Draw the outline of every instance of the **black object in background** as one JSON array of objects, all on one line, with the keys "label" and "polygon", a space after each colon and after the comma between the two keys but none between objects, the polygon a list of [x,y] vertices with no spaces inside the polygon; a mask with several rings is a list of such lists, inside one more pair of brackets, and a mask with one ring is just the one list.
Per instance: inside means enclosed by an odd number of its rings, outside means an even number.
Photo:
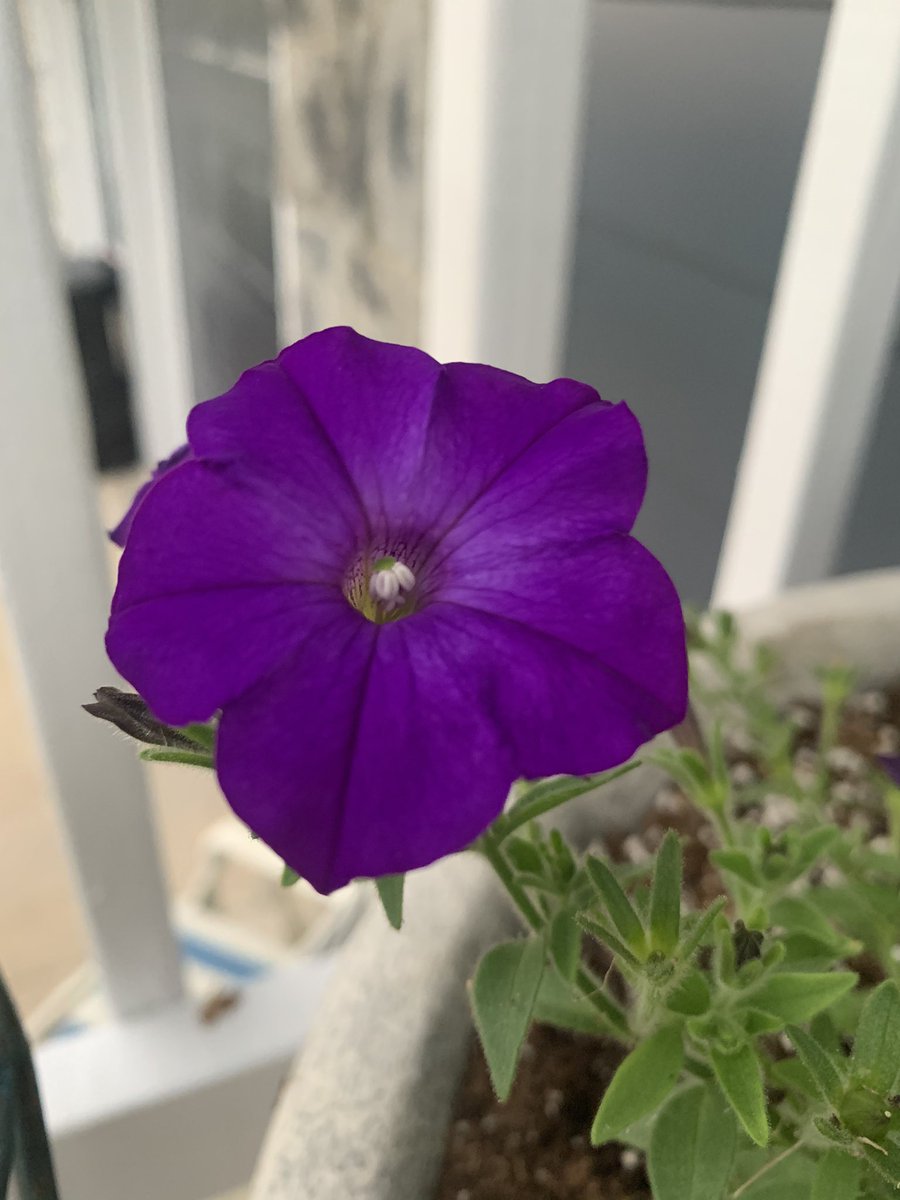
[{"label": "black object in background", "polygon": [[126,467],[135,463],[137,454],[128,375],[122,349],[119,289],[115,270],[109,263],[98,259],[75,259],[66,263],[67,283],[84,374],[91,419],[96,464],[101,470]]}]

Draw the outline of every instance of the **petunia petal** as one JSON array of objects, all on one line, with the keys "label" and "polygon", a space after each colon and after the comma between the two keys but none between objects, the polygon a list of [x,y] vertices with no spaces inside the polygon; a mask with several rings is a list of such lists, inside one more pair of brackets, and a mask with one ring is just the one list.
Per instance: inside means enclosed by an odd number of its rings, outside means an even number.
[{"label": "petunia petal", "polygon": [[646,457],[640,425],[626,404],[606,405],[598,402],[582,407],[565,417],[527,447],[458,517],[434,554],[434,565],[453,559],[449,574],[454,575],[458,564],[477,558],[492,560],[547,552],[564,556],[569,548],[608,533],[629,532],[642,502],[647,478]]},{"label": "petunia petal", "polygon": [[120,548],[124,548],[138,508],[154,486],[166,475],[191,457],[192,453],[190,445],[182,445],[167,458],[157,463],[148,480],[138,488],[128,509],[119,522],[109,533],[110,540]]},{"label": "petunia petal", "polygon": [[209,719],[215,712],[267,676],[295,653],[298,644],[339,613],[342,617],[351,611],[342,596],[316,585],[235,584],[149,599],[112,616],[106,638],[107,653],[121,675],[131,682],[159,720],[177,726]]},{"label": "petunia petal", "polygon": [[[452,363],[444,367],[437,387],[419,474],[418,505],[426,520],[444,531],[462,522],[477,529],[495,503],[510,506],[525,481],[543,482],[534,475],[552,475],[547,487],[557,488],[562,484],[592,499],[588,520],[594,521],[600,508],[603,529],[630,529],[641,502],[647,474],[639,428],[625,407],[605,404],[592,387],[566,378],[538,385],[508,372],[476,364]],[[566,483],[567,469],[578,477],[573,484]],[[602,464],[591,476],[594,463]]]},{"label": "petunia petal", "polygon": [[123,557],[106,640],[111,661],[145,698],[158,717],[175,724],[203,719],[277,665],[332,604],[347,608],[340,586],[346,558],[348,533],[341,518],[324,516],[318,526],[296,520],[290,505],[281,504],[271,489],[259,490],[233,477],[228,468],[192,460],[173,470],[152,489],[139,508]]},{"label": "petunia petal", "polygon": [[271,495],[283,511],[283,523],[309,527],[309,535],[317,538],[321,547],[333,545],[346,555],[348,538],[352,543],[365,529],[367,520],[355,485],[322,424],[278,362],[265,362],[245,372],[228,392],[193,408],[188,419],[188,435],[194,455],[207,462],[220,465],[237,484]]},{"label": "petunia petal", "polygon": [[418,349],[369,340],[348,328],[333,328],[311,335],[280,353],[277,365],[302,398],[349,475],[377,533],[388,529],[396,535],[406,532],[406,522],[415,514],[417,472],[421,461],[435,387],[442,368],[436,361]]},{"label": "petunia petal", "polygon": [[622,534],[574,547],[557,556],[551,547],[519,553],[466,555],[470,547],[453,558],[453,581],[443,587],[437,608],[456,609],[467,630],[483,637],[483,655],[501,660],[498,708],[516,747],[519,770],[526,776],[597,771],[625,759],[644,741],[681,720],[686,706],[687,674],[683,618],[676,591],[661,565],[635,540]]},{"label": "petunia petal", "polygon": [[500,811],[516,773],[511,751],[491,713],[494,698],[483,682],[481,637],[429,610],[412,619],[378,627],[362,620],[334,625],[320,637],[307,639],[284,669],[225,709],[219,731],[217,767],[222,788],[238,815],[320,891],[330,891],[355,877],[400,872],[427,864],[470,843]]},{"label": "petunia petal", "polygon": [[[497,368],[474,364],[453,363],[441,366],[419,350],[373,341],[341,327],[314,334],[282,352],[277,363],[305,400],[344,465],[375,528],[402,538],[412,530],[431,531],[436,538],[495,487],[500,477],[573,414],[604,412],[613,407],[604,404],[593,388],[565,378],[541,385]],[[630,528],[644,492],[639,470],[627,492],[617,495],[613,479],[601,490],[609,507],[604,528]],[[570,446],[581,436],[602,438],[609,453],[622,421],[618,418],[567,433]],[[607,456],[606,469],[615,468]]]}]

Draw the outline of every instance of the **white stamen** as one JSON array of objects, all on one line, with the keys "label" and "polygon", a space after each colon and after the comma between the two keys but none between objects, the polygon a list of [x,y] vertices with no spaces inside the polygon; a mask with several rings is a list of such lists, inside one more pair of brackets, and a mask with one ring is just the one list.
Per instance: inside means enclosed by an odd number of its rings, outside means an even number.
[{"label": "white stamen", "polygon": [[384,602],[392,602],[399,592],[399,582],[393,574],[393,567],[382,571],[375,572],[372,576],[370,584],[370,590],[373,597]]},{"label": "white stamen", "polygon": [[397,561],[391,569],[400,587],[404,591],[409,591],[415,586],[415,577],[413,573],[404,563]]},{"label": "white stamen", "polygon": [[369,589],[371,597],[381,602],[388,612],[403,605],[404,599],[401,593],[410,591],[415,585],[415,575],[403,562],[396,561],[390,566],[372,573],[369,583]]}]

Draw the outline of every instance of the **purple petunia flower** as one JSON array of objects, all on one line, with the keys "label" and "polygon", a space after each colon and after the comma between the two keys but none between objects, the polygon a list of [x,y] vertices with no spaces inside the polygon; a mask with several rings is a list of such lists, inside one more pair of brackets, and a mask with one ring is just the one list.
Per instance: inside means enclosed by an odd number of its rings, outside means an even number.
[{"label": "purple petunia flower", "polygon": [[404,872],[467,846],[498,815],[515,778],[598,772],[626,760],[641,743],[682,719],[686,703],[686,660],[681,610],[673,585],[658,562],[629,533],[645,492],[646,462],[640,427],[625,404],[607,405],[590,387],[564,378],[542,386],[489,366],[439,363],[416,349],[373,342],[348,329],[330,329],[305,339],[244,374],[229,392],[194,409],[187,425],[192,456],[167,472],[141,501],[123,554],[107,640],[110,658],[161,720],[175,726],[206,719],[221,710],[215,765],[223,791],[239,817],[321,892],[354,878]]},{"label": "purple petunia flower", "polygon": [[136,492],[128,509],[116,527],[109,532],[109,539],[120,547],[124,547],[137,511],[140,505],[156,483],[170,471],[192,456],[190,445],[184,445],[176,450],[167,458],[159,462],[153,470],[150,478]]}]

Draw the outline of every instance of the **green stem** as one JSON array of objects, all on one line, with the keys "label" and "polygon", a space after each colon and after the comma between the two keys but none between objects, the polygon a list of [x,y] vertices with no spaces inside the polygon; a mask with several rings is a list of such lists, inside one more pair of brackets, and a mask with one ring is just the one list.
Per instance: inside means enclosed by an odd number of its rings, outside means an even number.
[{"label": "green stem", "polygon": [[43,1119],[40,1099],[28,1045],[14,1005],[0,977],[0,1084],[7,1102],[7,1115],[11,1104],[14,1120],[6,1123],[15,1125],[16,1179],[21,1200],[59,1200],[51,1153]]},{"label": "green stem", "polygon": [[[542,934],[546,924],[540,913],[517,880],[499,845],[489,832],[480,839],[478,846],[493,868],[495,873],[527,924],[535,933]],[[616,1036],[627,1038],[629,1033],[627,1017],[622,1008],[605,994],[602,981],[585,966],[580,966],[574,982],[582,995],[612,1028]]]}]

